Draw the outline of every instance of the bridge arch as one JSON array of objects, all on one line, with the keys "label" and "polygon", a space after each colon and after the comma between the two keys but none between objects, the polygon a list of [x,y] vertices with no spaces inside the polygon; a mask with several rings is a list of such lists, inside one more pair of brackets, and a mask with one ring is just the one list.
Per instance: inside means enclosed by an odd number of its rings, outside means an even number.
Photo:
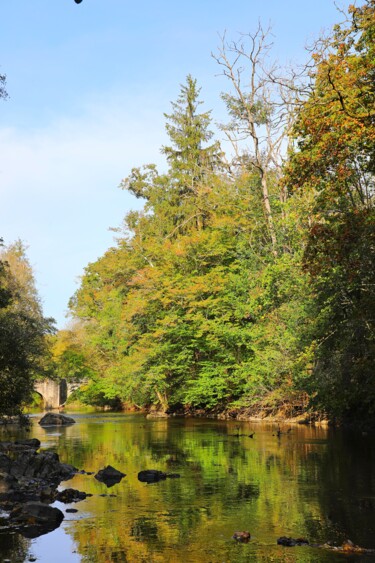
[{"label": "bridge arch", "polygon": [[43,399],[44,405],[44,409],[48,410],[52,409],[56,409],[65,403],[68,395],[68,387],[67,383],[65,379],[56,381],[51,379],[47,379],[42,381],[36,382],[34,386],[35,391],[41,395]]}]

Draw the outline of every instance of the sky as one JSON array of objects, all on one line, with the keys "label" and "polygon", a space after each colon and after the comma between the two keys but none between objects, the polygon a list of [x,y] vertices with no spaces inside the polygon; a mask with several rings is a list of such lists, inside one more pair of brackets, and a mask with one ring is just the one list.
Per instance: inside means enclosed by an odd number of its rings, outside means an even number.
[{"label": "sky", "polygon": [[[20,238],[28,247],[28,258],[33,268],[45,315],[56,319],[57,328],[63,328],[67,321],[68,300],[77,289],[85,267],[115,244],[113,228],[119,227],[127,211],[141,208],[142,202],[118,188],[122,179],[128,175],[132,167],[153,162],[163,169],[165,164],[159,148],[167,142],[164,113],[171,112],[170,102],[176,100],[188,73],[196,78],[201,89],[202,110],[212,110],[213,121],[225,121],[225,111],[219,94],[228,87],[212,55],[217,49],[224,31],[228,40],[237,40],[240,33],[254,32],[259,21],[266,27],[271,24],[274,44],[273,56],[282,64],[297,64],[307,60],[305,46],[343,18],[331,0],[192,0],[185,2],[166,0],[84,0],[78,5],[72,0],[0,0],[0,74],[6,74],[9,100],[0,102],[0,235],[8,245]],[[342,0],[338,6],[346,8],[350,1]]]}]

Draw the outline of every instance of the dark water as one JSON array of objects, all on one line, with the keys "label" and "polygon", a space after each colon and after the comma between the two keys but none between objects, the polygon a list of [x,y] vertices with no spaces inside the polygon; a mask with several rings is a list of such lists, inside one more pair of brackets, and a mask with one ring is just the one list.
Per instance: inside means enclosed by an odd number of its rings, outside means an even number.
[{"label": "dark water", "polygon": [[[58,452],[61,460],[88,471],[97,471],[109,464],[127,474],[121,483],[109,488],[87,475],[77,475],[62,486],[75,488],[94,495],[72,506],[79,512],[65,515],[65,520],[59,529],[33,540],[27,540],[16,534],[0,534],[0,561],[24,562],[34,558],[40,563],[193,562],[199,563],[260,562],[313,563],[320,562],[375,561],[375,556],[339,554],[319,547],[282,547],[275,544],[279,536],[305,537],[312,543],[320,544],[330,541],[340,544],[348,538],[362,547],[375,548],[375,437],[357,432],[293,426],[290,433],[275,437],[276,426],[242,423],[239,429],[232,423],[193,419],[145,420],[142,416],[121,414],[74,414],[77,424],[63,429],[42,429],[35,420],[30,435],[41,440],[42,448]],[[137,473],[144,469],[156,469],[181,475],[180,479],[169,479],[150,485],[138,482]],[[251,531],[251,541],[247,544],[236,543],[232,538],[234,531]],[[70,506],[56,503],[64,512]],[[246,436],[255,429],[254,439]]]}]

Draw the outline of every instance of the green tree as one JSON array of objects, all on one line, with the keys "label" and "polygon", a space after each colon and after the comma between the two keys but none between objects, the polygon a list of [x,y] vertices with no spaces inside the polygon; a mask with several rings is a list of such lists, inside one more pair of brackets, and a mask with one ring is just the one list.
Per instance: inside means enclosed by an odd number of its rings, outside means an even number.
[{"label": "green tree", "polygon": [[35,378],[44,374],[47,366],[48,349],[46,337],[52,330],[52,320],[43,318],[40,302],[36,291],[31,267],[26,257],[25,248],[19,241],[0,252],[0,294],[2,298],[0,313],[0,416],[6,416],[17,415],[21,414],[23,405],[30,399]]},{"label": "green tree", "polygon": [[164,115],[167,120],[166,129],[173,146],[162,146],[162,153],[166,155],[170,167],[170,171],[180,188],[180,195],[190,193],[196,196],[198,188],[204,177],[219,169],[222,165],[222,154],[219,142],[217,141],[210,145],[206,144],[212,139],[213,135],[209,128],[211,122],[210,111],[198,114],[198,108],[203,102],[199,100],[200,88],[197,87],[197,81],[188,74],[185,85],[181,85],[181,92],[177,101],[172,103],[173,113]]},{"label": "green tree", "polygon": [[203,228],[209,211],[206,204],[207,193],[212,189],[211,183],[212,177],[223,168],[223,154],[218,141],[208,144],[214,134],[209,129],[211,121],[210,111],[199,113],[198,108],[203,103],[199,98],[200,89],[195,80],[188,74],[185,85],[181,85],[181,92],[177,102],[172,102],[173,113],[164,115],[167,120],[166,129],[171,141],[171,146],[162,146],[162,153],[166,155],[170,170],[161,176],[154,165],[133,169],[129,177],[123,180],[121,187],[146,200],[145,211],[152,210],[160,234],[170,237],[176,234],[185,232],[191,228]]},{"label": "green tree", "polygon": [[[304,277],[298,269],[300,255],[294,251],[299,241],[295,228],[288,226],[296,242],[287,254],[276,257],[269,242],[269,227],[264,215],[261,174],[256,166],[233,164],[231,173],[223,166],[218,143],[206,144],[211,140],[209,112],[197,113],[200,102],[195,81],[189,76],[171,115],[165,115],[172,146],[163,148],[169,164],[168,171],[160,175],[154,164],[134,169],[121,185],[145,201],[144,210],[127,214],[116,248],[110,249],[97,261],[87,267],[80,288],[71,302],[72,310],[84,323],[91,364],[96,374],[87,395],[92,401],[95,393],[109,401],[119,397],[122,401],[139,405],[159,404],[164,410],[179,406],[210,409],[223,408],[229,404],[253,404],[278,390],[280,397],[293,386],[294,359],[299,353],[298,340],[295,336],[304,313],[302,306]],[[267,174],[268,186],[277,187],[278,173],[270,165]]]}]

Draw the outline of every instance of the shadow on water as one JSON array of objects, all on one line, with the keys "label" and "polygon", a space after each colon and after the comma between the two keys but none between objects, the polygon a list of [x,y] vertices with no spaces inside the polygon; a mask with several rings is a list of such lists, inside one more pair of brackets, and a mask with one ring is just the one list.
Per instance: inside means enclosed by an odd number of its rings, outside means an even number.
[{"label": "shadow on water", "polygon": [[[86,470],[96,472],[109,464],[127,475],[109,491],[91,475],[77,475],[69,482],[62,484],[94,495],[73,506],[79,511],[74,514],[65,513],[65,519],[60,529],[43,538],[33,540],[32,547],[39,563],[57,561],[48,557],[47,542],[58,546],[58,556],[65,562],[101,563],[122,561],[137,562],[159,562],[225,563],[242,561],[304,563],[344,561],[375,561],[375,557],[368,555],[345,555],[323,548],[304,546],[290,548],[276,545],[279,536],[304,537],[314,544],[322,544],[329,540],[338,544],[349,538],[356,544],[375,549],[375,479],[374,436],[363,436],[357,432],[295,426],[279,436],[275,435],[276,426],[264,424],[236,423],[197,419],[180,419],[146,420],[137,414],[74,414],[77,424],[64,428],[44,429],[34,423],[30,435],[41,440],[42,448],[58,452],[61,460]],[[144,468],[181,474],[179,479],[168,479],[152,484],[141,483],[136,477]],[[252,540],[244,545],[232,539],[233,532],[250,530]],[[26,541],[21,538],[1,536],[6,542]],[[1,540],[0,559],[9,556]],[[28,561],[21,552],[14,561]],[[72,506],[64,505],[62,511]]]}]

